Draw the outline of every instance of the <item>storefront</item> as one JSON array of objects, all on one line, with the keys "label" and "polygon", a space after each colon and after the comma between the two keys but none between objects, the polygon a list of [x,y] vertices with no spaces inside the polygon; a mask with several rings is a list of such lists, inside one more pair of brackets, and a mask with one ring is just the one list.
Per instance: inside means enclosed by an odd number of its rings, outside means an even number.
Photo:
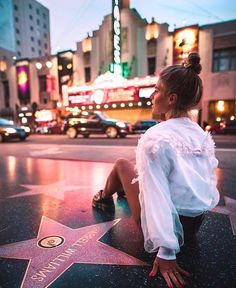
[{"label": "storefront", "polygon": [[76,86],[71,87],[64,85],[62,89],[63,97],[63,104],[70,109],[77,107],[82,110],[101,110],[113,118],[130,121],[128,122],[133,123],[140,119],[152,119],[150,96],[154,90],[155,84],[157,83],[158,77],[157,76],[141,78],[136,78],[129,80],[119,76],[119,77],[109,72],[107,72],[96,79],[93,85],[87,86]]}]

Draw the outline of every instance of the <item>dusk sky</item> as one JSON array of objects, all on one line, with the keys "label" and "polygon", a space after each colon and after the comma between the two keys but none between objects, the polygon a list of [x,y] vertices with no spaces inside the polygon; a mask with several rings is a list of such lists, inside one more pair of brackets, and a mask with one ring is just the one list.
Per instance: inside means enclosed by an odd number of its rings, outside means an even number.
[{"label": "dusk sky", "polygon": [[[87,32],[91,34],[92,30],[97,30],[102,22],[104,16],[111,13],[112,0],[37,0],[50,10],[51,39],[52,53],[63,50],[70,49],[76,50],[76,42],[80,41],[87,36]],[[178,28],[186,25],[197,24],[201,25],[211,23],[236,19],[236,0],[174,0],[170,1],[162,0],[131,0],[130,3],[131,8],[135,8],[144,19],[145,17],[149,23],[153,16],[158,23],[169,23],[169,31],[173,31],[174,27]]]}]

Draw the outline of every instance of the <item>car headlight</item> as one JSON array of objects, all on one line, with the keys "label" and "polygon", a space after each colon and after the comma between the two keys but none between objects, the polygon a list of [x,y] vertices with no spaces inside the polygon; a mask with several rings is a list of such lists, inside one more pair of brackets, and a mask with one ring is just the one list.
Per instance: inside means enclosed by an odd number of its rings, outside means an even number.
[{"label": "car headlight", "polygon": [[126,126],[124,122],[116,122],[116,125],[121,128],[125,128]]},{"label": "car headlight", "polygon": [[30,132],[30,128],[26,126],[22,126],[20,127],[24,129],[26,133],[29,133]]},{"label": "car headlight", "polygon": [[16,133],[16,129],[12,128],[5,128],[5,131],[10,134]]}]

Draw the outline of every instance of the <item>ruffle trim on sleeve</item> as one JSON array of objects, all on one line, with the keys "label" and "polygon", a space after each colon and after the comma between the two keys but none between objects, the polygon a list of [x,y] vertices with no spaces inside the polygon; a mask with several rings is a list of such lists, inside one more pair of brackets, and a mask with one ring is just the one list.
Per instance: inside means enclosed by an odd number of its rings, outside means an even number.
[{"label": "ruffle trim on sleeve", "polygon": [[168,145],[174,153],[178,155],[184,155],[191,154],[195,156],[200,156],[204,155],[209,156],[214,155],[215,151],[215,144],[210,133],[207,133],[203,142],[201,146],[197,147],[192,147],[192,145],[191,144],[186,142],[183,138],[175,133],[171,133],[165,134],[160,133],[159,135],[152,136],[146,137],[142,137],[139,141],[139,149],[144,149],[149,155],[152,154],[156,154],[161,147],[168,149]]}]

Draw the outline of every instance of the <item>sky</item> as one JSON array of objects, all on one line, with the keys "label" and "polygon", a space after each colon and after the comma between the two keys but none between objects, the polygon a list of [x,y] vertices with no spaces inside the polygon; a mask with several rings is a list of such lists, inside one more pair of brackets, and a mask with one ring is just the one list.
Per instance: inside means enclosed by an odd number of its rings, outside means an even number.
[{"label": "sky", "polygon": [[[69,49],[76,50],[76,43],[84,39],[89,32],[92,36],[92,31],[97,30],[101,24],[105,15],[111,14],[112,4],[112,0],[37,0],[50,10],[50,23],[51,41],[52,53]],[[158,23],[169,23],[169,31],[173,31],[175,27],[177,28],[194,24],[201,25],[236,19],[236,0],[168,0],[130,0],[130,7],[134,8],[138,11],[142,18],[146,18],[149,23],[153,16]]]}]

